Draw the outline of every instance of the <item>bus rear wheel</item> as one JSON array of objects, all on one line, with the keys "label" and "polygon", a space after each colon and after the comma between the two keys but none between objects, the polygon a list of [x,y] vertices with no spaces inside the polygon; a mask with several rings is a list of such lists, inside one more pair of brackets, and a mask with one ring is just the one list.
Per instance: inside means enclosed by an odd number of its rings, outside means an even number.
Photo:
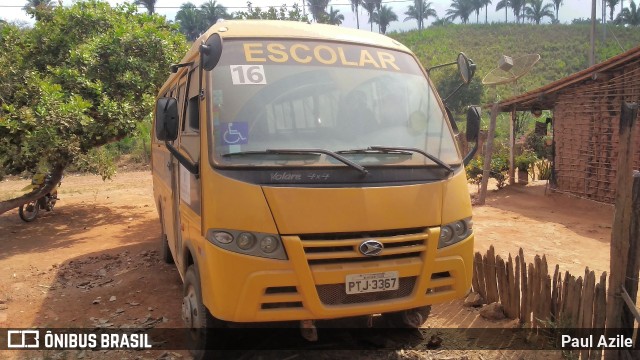
[{"label": "bus rear wheel", "polygon": [[391,327],[404,328],[411,328],[416,329],[421,327],[427,320],[431,310],[431,306],[425,306],[397,312],[383,314],[383,316]]}]

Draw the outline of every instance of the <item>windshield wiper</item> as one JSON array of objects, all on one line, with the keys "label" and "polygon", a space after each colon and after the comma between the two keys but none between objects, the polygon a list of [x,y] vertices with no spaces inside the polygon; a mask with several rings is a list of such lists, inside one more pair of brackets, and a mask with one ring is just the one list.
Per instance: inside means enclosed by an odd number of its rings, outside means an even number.
[{"label": "windshield wiper", "polygon": [[323,154],[332,157],[348,166],[352,167],[360,172],[365,176],[369,173],[364,167],[334,152],[329,150],[321,149],[268,149],[265,151],[269,153],[280,154],[309,154],[307,153],[316,154]]},{"label": "windshield wiper", "polygon": [[261,151],[245,151],[241,152],[229,153],[222,155],[224,157],[239,156],[243,155],[270,154],[323,154],[332,157],[348,166],[353,168],[357,170],[366,176],[369,172],[362,166],[332,151],[323,149],[268,149]]},{"label": "windshield wiper", "polygon": [[412,152],[408,151],[383,148],[385,149],[362,148],[360,149],[353,149],[336,151],[337,154],[381,154],[402,155],[412,155]]},{"label": "windshield wiper", "polygon": [[409,152],[418,153],[426,157],[445,169],[450,173],[454,172],[453,168],[436,157],[423,150],[418,148],[406,147],[398,147],[376,146],[372,146],[368,148],[372,150],[387,151],[404,151]]}]

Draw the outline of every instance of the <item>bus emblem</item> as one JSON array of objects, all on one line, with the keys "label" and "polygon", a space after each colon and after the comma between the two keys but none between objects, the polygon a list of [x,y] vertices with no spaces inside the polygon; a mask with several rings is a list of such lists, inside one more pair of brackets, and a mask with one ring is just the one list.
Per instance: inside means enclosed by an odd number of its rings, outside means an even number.
[{"label": "bus emblem", "polygon": [[378,241],[374,240],[367,240],[360,244],[359,249],[362,254],[366,256],[375,256],[379,255],[382,251],[384,246],[383,245],[383,244]]}]

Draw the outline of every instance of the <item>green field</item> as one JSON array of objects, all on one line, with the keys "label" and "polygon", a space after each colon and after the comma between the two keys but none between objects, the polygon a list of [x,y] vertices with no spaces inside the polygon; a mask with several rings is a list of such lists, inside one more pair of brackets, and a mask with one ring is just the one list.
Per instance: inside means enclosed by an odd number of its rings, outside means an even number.
[{"label": "green field", "polygon": [[[514,91],[521,92],[531,90],[588,67],[588,55],[590,44],[590,26],[582,24],[568,25],[557,24],[553,25],[513,24],[499,24],[459,25],[452,25],[428,28],[420,32],[416,31],[388,34],[415,52],[425,67],[453,61],[459,51],[464,52],[477,63],[476,81],[480,81],[492,69],[496,67],[499,57],[504,54],[515,58],[527,54],[538,53],[542,58],[529,74],[518,81],[517,87],[503,85],[496,88],[501,98],[513,96]],[[603,26],[598,26],[596,34],[596,62],[601,62],[624,51],[640,45],[640,32],[637,28],[607,25],[606,41],[603,42]],[[485,87],[484,90],[483,103],[494,99],[494,91]],[[437,83],[439,76],[434,69],[433,75]]]}]

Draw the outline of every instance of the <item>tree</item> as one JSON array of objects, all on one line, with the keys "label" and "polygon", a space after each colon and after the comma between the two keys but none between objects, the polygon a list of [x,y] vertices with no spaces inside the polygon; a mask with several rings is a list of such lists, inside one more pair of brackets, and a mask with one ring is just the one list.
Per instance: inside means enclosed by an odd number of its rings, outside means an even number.
[{"label": "tree", "polygon": [[205,26],[202,12],[191,2],[188,2],[181,5],[180,10],[176,13],[175,20],[179,24],[180,30],[190,41],[195,41],[203,31]]},{"label": "tree", "polygon": [[549,17],[550,19],[554,19],[553,10],[552,11],[553,5],[549,3],[543,5],[543,0],[529,0],[529,4],[525,6],[524,13],[526,17],[537,24],[540,24],[541,20],[545,17]]},{"label": "tree", "polygon": [[376,5],[375,0],[363,0],[362,5],[367,12],[369,17],[369,18],[368,22],[371,24],[370,31],[373,31],[373,22],[374,24],[373,17],[373,13],[374,15]]},{"label": "tree", "polygon": [[340,14],[339,10],[335,10],[333,9],[335,8],[331,7],[329,12],[327,15],[326,23],[328,24],[340,26],[344,20],[344,15]]},{"label": "tree", "polygon": [[133,2],[136,5],[140,5],[144,6],[147,10],[148,14],[151,15],[155,13],[155,5],[157,1],[158,0],[137,0]]},{"label": "tree", "polygon": [[285,5],[280,6],[280,8],[270,7],[265,12],[259,7],[252,7],[251,2],[247,1],[247,11],[239,11],[230,15],[231,18],[238,19],[254,19],[277,20],[301,21],[308,22],[309,20],[307,15],[303,15],[301,10],[297,3],[293,5],[291,9],[290,9]]},{"label": "tree", "polygon": [[202,18],[206,29],[221,19],[228,19],[229,15],[226,8],[220,4],[217,3],[216,0],[210,0],[201,5],[200,9]]},{"label": "tree", "polygon": [[309,7],[309,9],[315,22],[319,22],[325,15],[326,17],[326,12],[329,0],[307,0],[307,3]]},{"label": "tree", "polygon": [[381,33],[385,34],[389,24],[394,21],[398,21],[398,18],[394,11],[390,7],[386,6],[382,6],[380,10],[374,13],[373,20],[379,25]]},{"label": "tree", "polygon": [[473,8],[473,10],[476,14],[476,23],[479,23],[479,13],[482,8],[484,5],[483,0],[468,0],[470,1]]},{"label": "tree", "polygon": [[[40,168],[52,172],[52,183],[45,188],[16,198],[0,202],[0,213],[4,212],[40,197],[55,185],[67,166],[91,158],[91,152],[98,147],[123,138],[135,130],[137,124],[151,113],[158,89],[168,75],[168,65],[177,61],[186,50],[184,38],[164,17],[137,13],[137,6],[128,4],[111,7],[108,3],[93,0],[78,2],[69,7],[57,6],[31,28],[22,29],[9,24],[0,28],[0,78],[4,79],[0,87],[0,176],[33,172]],[[105,169],[96,164],[94,170],[106,176]]]},{"label": "tree", "polygon": [[441,26],[445,26],[453,24],[452,21],[445,17],[446,18],[438,18],[430,25],[433,27]]},{"label": "tree", "polygon": [[[516,18],[516,23],[520,23],[521,15],[524,11],[525,5],[526,7],[527,1],[525,0],[510,0],[510,5]],[[524,15],[522,18],[524,23]]]},{"label": "tree", "polygon": [[[446,104],[453,113],[458,114],[463,114],[467,105],[471,104],[476,104],[481,103],[483,92],[483,86],[480,79],[474,78],[468,86],[464,86],[447,100]],[[449,69],[443,69],[443,74],[439,74],[437,80],[435,80],[438,91],[444,98],[450,95],[459,86],[461,82],[459,74],[457,70]]]},{"label": "tree", "polygon": [[510,5],[510,0],[500,0],[496,5],[496,11],[500,10],[504,8],[505,10],[505,23],[509,22],[508,21],[507,16],[507,11]]},{"label": "tree", "polygon": [[619,1],[620,0],[606,0],[606,2],[610,10],[610,20],[613,21],[614,19],[613,15],[614,15],[615,6],[618,5]]},{"label": "tree", "polygon": [[559,8],[563,5],[563,1],[565,0],[552,0],[553,2],[553,6],[555,10],[555,19],[559,19]]},{"label": "tree", "polygon": [[468,21],[471,14],[474,10],[473,3],[469,0],[452,0],[450,7],[446,12],[447,18],[453,21],[457,18],[460,18],[465,25]]},{"label": "tree", "polygon": [[44,15],[49,12],[53,9],[53,0],[28,0],[23,9],[26,13],[37,21],[39,21],[42,17]]},{"label": "tree", "polygon": [[408,9],[404,14],[408,16],[404,20],[405,22],[409,20],[417,20],[418,30],[424,29],[424,21],[430,17],[437,18],[437,14],[436,10],[432,8],[432,2],[426,2],[426,0],[414,0],[414,5],[409,5]]},{"label": "tree", "polygon": [[488,22],[488,5],[492,3],[492,0],[482,0],[482,2],[485,8],[485,24],[489,23]]},{"label": "tree", "polygon": [[355,13],[356,17],[357,25],[358,30],[359,28],[359,13],[358,15],[359,10],[360,9],[358,9],[361,2],[361,0],[350,0],[351,6],[352,11]]},{"label": "tree", "polygon": [[640,12],[635,3],[634,0],[631,0],[629,8],[624,8],[619,14],[616,19],[616,23],[625,25],[634,26],[640,26]]}]

